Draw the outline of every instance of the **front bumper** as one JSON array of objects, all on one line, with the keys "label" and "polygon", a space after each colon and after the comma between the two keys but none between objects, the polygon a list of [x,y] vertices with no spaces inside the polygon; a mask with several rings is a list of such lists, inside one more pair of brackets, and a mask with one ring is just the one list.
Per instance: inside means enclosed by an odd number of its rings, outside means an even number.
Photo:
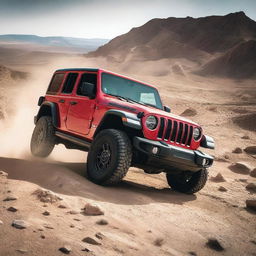
[{"label": "front bumper", "polygon": [[161,141],[154,141],[147,139],[139,137],[134,137],[133,143],[135,148],[141,152],[145,153],[148,157],[148,165],[152,165],[156,167],[162,168],[166,170],[175,171],[197,171],[201,169],[210,167],[213,163],[214,158],[213,157],[198,150],[187,149],[171,145]]}]

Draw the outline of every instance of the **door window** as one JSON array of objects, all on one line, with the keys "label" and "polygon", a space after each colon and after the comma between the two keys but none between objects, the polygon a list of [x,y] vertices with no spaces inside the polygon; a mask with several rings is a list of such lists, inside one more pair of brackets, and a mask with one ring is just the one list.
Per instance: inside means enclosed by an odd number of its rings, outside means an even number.
[{"label": "door window", "polygon": [[[81,87],[84,82],[91,83],[95,85],[95,89],[96,91],[97,83],[97,74],[88,73],[84,73],[84,75],[83,73],[77,89],[77,95],[80,95],[85,96],[87,95],[83,95],[81,91]],[[96,93],[95,91],[94,93]]]},{"label": "door window", "polygon": [[69,73],[65,81],[62,91],[62,93],[69,94],[71,94],[73,90],[76,80],[78,76],[78,74],[76,73]]},{"label": "door window", "polygon": [[55,74],[52,79],[47,91],[47,94],[56,94],[58,91],[63,81],[64,77],[64,73],[58,73],[60,74]]}]

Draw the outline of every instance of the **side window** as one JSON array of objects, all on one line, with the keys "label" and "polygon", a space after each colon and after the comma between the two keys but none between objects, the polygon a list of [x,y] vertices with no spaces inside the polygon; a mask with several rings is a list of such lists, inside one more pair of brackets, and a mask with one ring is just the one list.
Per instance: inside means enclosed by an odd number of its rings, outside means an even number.
[{"label": "side window", "polygon": [[55,74],[52,79],[47,91],[48,94],[56,94],[58,91],[63,81],[64,77],[64,73],[60,73],[62,74]]},{"label": "side window", "polygon": [[78,74],[76,73],[69,73],[67,77],[63,87],[62,92],[63,93],[69,94],[72,93],[76,80],[78,76]]},{"label": "side window", "polygon": [[[97,74],[88,73],[84,73],[82,76],[77,89],[77,95],[87,96],[82,94],[81,90],[82,84],[86,82],[89,83],[94,84],[95,88],[96,91],[97,83]],[[97,91],[93,92],[96,93],[96,92]]]}]

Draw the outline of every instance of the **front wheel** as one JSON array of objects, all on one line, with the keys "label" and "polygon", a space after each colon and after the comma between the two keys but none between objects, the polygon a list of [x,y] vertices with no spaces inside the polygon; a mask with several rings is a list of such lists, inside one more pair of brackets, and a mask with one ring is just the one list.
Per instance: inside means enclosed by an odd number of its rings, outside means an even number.
[{"label": "front wheel", "polygon": [[123,131],[112,129],[107,129],[100,132],[96,137],[92,145],[88,154],[87,163],[87,172],[88,178],[92,181],[97,184],[106,185],[115,184],[122,180],[126,174],[131,164],[132,153],[132,149],[130,140],[127,135]]},{"label": "front wheel", "polygon": [[31,151],[32,154],[37,157],[47,157],[52,151],[55,145],[55,140],[56,138],[54,133],[55,129],[52,122],[52,118],[49,116],[42,116],[37,122],[33,132],[30,145]]},{"label": "front wheel", "polygon": [[201,190],[205,185],[208,177],[208,173],[207,169],[202,169],[202,170],[195,172],[189,172],[191,171],[186,172],[182,172],[178,174],[167,173],[166,175],[167,181],[171,188],[176,191],[184,193],[191,194],[195,193]]}]

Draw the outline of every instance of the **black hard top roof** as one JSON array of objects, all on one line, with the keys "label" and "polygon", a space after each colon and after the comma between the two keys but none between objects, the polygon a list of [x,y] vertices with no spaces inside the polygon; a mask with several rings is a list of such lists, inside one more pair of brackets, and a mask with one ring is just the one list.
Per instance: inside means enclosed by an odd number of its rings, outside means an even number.
[{"label": "black hard top roof", "polygon": [[61,71],[87,71],[96,72],[100,69],[92,68],[68,68],[66,69],[60,69],[56,70],[56,72]]}]

